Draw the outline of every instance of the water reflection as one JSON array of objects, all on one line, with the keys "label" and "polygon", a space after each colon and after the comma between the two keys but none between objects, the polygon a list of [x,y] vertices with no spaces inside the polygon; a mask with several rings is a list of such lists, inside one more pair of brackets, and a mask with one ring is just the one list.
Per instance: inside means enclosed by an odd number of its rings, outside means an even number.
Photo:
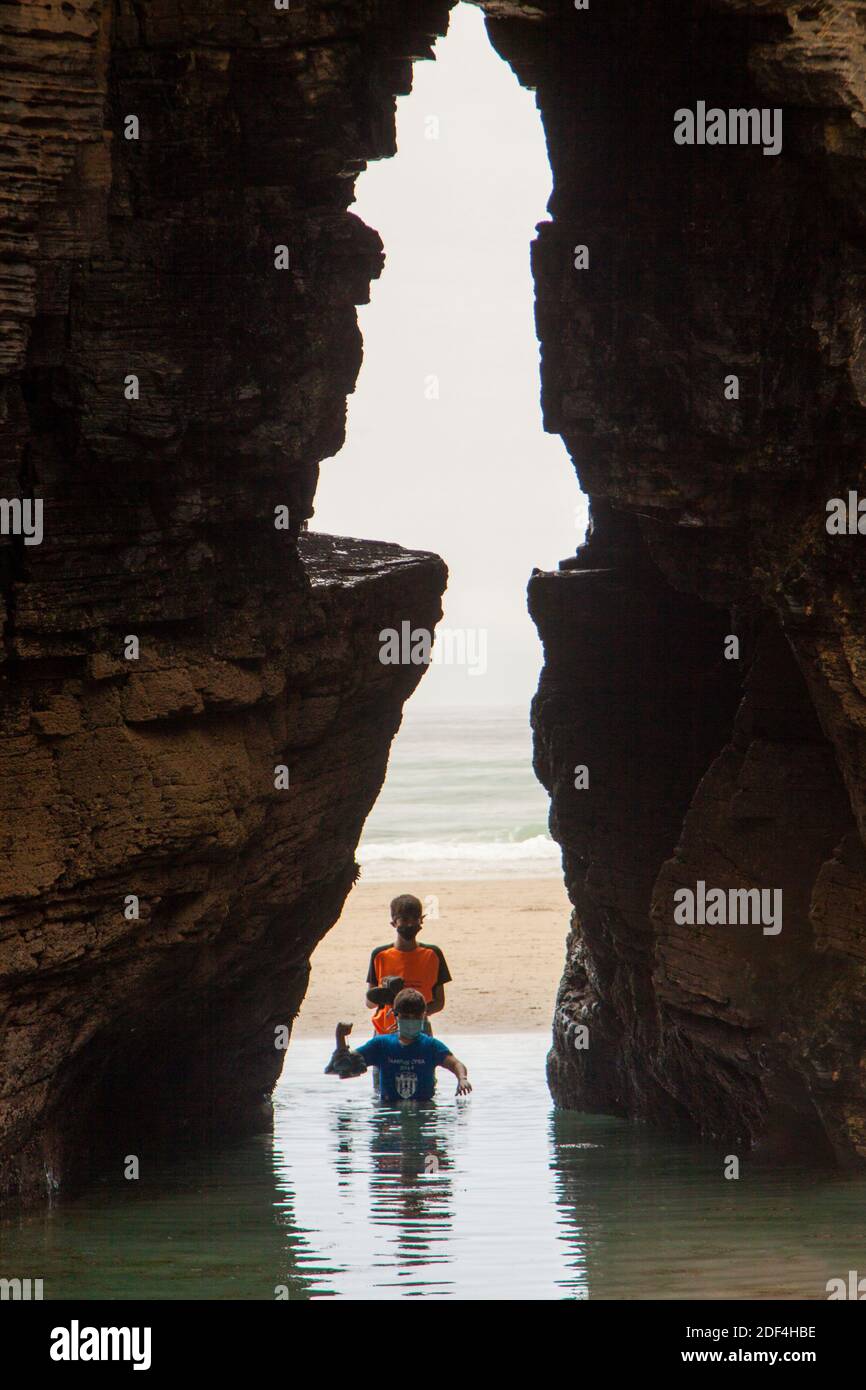
[{"label": "water reflection", "polygon": [[725,1178],[725,1153],[721,1147],[671,1139],[613,1119],[553,1111],[550,1118],[551,1148],[561,1235],[568,1245],[570,1273],[563,1284],[568,1293],[598,1298],[717,1299],[824,1299],[828,1279],[864,1265],[866,1179],[804,1167],[774,1171],[743,1161],[738,1179]]},{"label": "water reflection", "polygon": [[417,1105],[375,1114],[370,1123],[371,1185],[371,1218],[374,1223],[393,1228],[396,1234],[395,1256],[402,1264],[419,1265],[445,1262],[446,1256],[443,1247],[453,1227],[453,1202],[445,1140],[435,1105]]},{"label": "water reflection", "polygon": [[[454,1290],[449,1268],[453,1258],[454,1212],[452,1138],[459,1119],[456,1105],[445,1102],[387,1107],[374,1098],[367,1078],[348,1083],[320,1077],[320,1064],[312,1077],[297,1061],[276,1098],[276,1135],[279,1181],[288,1191],[298,1190],[306,1224],[317,1228],[320,1249],[335,1253],[341,1293],[370,1297],[442,1295]],[[314,1144],[321,1160],[315,1167],[310,1161]],[[327,1148],[322,1152],[322,1137],[327,1137]],[[328,1292],[323,1283],[315,1292]]]},{"label": "water reflection", "polygon": [[142,1156],[141,1180],[127,1183],[117,1176],[74,1202],[63,1197],[52,1209],[0,1220],[0,1278],[43,1278],[46,1298],[275,1299],[277,1289],[293,1300],[345,1297],[361,1299],[428,1298],[572,1299],[599,1298],[826,1298],[826,1280],[865,1270],[866,1180],[804,1169],[771,1171],[743,1164],[739,1181],[724,1179],[724,1154],[714,1147],[674,1141],[613,1119],[553,1111],[544,1081],[545,1035],[449,1037],[469,1066],[476,1089],[468,1100],[455,1101],[450,1077],[432,1104],[385,1109],[375,1100],[368,1077],[345,1082],[321,1074],[329,1043],[306,1039],[293,1046],[274,1102],[274,1136],[232,1145],[205,1158]]},{"label": "water reflection", "polygon": [[[318,1232],[320,1249],[342,1258],[339,1293],[355,1297],[495,1297],[516,1279],[523,1297],[558,1297],[555,1275],[565,1271],[564,1252],[557,1238],[546,1129],[550,1100],[543,1082],[544,1037],[448,1037],[459,1054],[463,1047],[477,1089],[471,1098],[455,1100],[452,1080],[443,1076],[435,1103],[389,1109],[375,1101],[367,1078],[344,1082],[321,1076],[322,1044],[316,1045],[316,1073],[308,1065],[308,1039],[289,1060],[277,1097],[277,1143],[284,1160],[280,1176],[296,1186],[301,1224]],[[328,1116],[329,1153],[321,1154],[323,1110]],[[308,1157],[314,1141],[320,1161],[313,1172]]]},{"label": "water reflection", "polygon": [[318,1285],[307,1273],[311,1240],[295,1221],[293,1199],[279,1198],[275,1186],[273,1139],[269,1136],[234,1144],[210,1155],[190,1157],[143,1154],[139,1181],[108,1178],[77,1199],[61,1199],[50,1209],[7,1215],[0,1223],[0,1277],[42,1277],[45,1299],[274,1299],[277,1285],[286,1285],[291,1298],[307,1299]]}]

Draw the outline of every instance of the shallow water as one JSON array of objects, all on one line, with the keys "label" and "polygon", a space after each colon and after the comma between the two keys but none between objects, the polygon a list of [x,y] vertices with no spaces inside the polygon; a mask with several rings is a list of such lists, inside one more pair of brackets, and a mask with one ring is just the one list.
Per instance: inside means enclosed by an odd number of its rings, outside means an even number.
[{"label": "shallow water", "polygon": [[344,1082],[321,1074],[331,1042],[305,1038],[293,1045],[275,1100],[275,1135],[226,1147],[208,1159],[150,1167],[144,1154],[140,1181],[102,1183],[83,1198],[0,1222],[0,1276],[43,1278],[45,1298],[272,1299],[281,1284],[293,1299],[335,1296],[369,1299],[408,1297],[519,1298],[826,1298],[826,1280],[866,1266],[866,1179],[799,1171],[767,1172],[744,1164],[739,1181],[724,1180],[722,1151],[658,1138],[621,1121],[554,1111],[543,1080],[547,1034],[448,1036],[477,1088],[467,1100],[454,1101],[454,1078],[443,1072],[435,1104],[387,1111],[374,1102],[368,1077]]}]

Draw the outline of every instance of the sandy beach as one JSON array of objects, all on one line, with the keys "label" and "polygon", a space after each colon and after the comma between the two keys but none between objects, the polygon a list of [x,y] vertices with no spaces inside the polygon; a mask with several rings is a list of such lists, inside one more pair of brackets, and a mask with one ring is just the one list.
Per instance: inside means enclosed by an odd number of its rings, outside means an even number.
[{"label": "sandy beach", "polygon": [[294,1029],[294,1036],[332,1035],[336,1020],[355,1021],[358,1038],[365,1039],[370,1027],[364,1000],[365,980],[372,948],[395,940],[389,921],[389,901],[400,892],[411,891],[422,899],[438,899],[438,919],[428,905],[421,940],[441,946],[454,981],[446,987],[446,1009],[433,1020],[436,1032],[445,1035],[447,1028],[462,1032],[530,1031],[550,1028],[556,990],[562,970],[570,907],[561,879],[533,879],[501,881],[461,881],[358,884],[349,896],[341,918],[320,945],[313,958],[311,983]]}]

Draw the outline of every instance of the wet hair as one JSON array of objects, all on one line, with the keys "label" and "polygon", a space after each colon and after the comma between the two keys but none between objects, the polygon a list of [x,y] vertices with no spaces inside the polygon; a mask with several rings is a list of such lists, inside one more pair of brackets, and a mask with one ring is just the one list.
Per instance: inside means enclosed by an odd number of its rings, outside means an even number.
[{"label": "wet hair", "polygon": [[390,912],[392,922],[402,917],[410,918],[420,922],[423,915],[423,907],[421,901],[412,894],[403,894],[393,899],[390,904]]},{"label": "wet hair", "polygon": [[393,1002],[393,1010],[395,1014],[411,1018],[417,1018],[422,1016],[426,1010],[426,1002],[424,996],[416,989],[407,987],[398,992]]}]

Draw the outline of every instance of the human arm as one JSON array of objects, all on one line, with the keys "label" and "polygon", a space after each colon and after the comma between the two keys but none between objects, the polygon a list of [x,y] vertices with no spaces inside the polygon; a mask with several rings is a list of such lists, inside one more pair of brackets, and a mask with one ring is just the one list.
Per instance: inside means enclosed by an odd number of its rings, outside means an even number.
[{"label": "human arm", "polygon": [[[371,955],[366,982],[368,987],[368,991],[378,986],[378,978],[376,968],[376,961],[377,951],[373,951]],[[372,1011],[379,1007],[374,1000],[370,1000],[369,991],[365,999],[366,1007]]]},{"label": "human arm", "polygon": [[435,952],[438,962],[437,976],[432,988],[432,996],[427,1005],[428,1016],[441,1012],[445,1006],[445,993],[444,986],[452,980],[442,949],[434,945],[431,949]]},{"label": "human arm", "polygon": [[371,987],[367,993],[366,1000],[368,1008],[382,1008],[393,1004],[394,1000],[404,985],[403,978],[398,976],[384,976],[378,986]]},{"label": "human arm", "polygon": [[450,1071],[457,1077],[458,1083],[456,1091],[457,1096],[469,1094],[473,1089],[469,1082],[467,1070],[463,1062],[449,1052],[438,1064]]},{"label": "human arm", "polygon": [[336,1047],[325,1070],[325,1074],[337,1074],[342,1080],[364,1074],[367,1070],[368,1060],[365,1054],[375,1045],[375,1039],[369,1042],[356,1051],[349,1049],[346,1040],[353,1027],[352,1023],[338,1023],[336,1029]]},{"label": "human arm", "polygon": [[401,976],[384,974],[386,968],[385,963],[384,947],[378,947],[371,954],[366,981],[368,988],[365,999],[366,1007],[372,1011],[383,1008],[391,1004],[404,983]]},{"label": "human arm", "polygon": [[428,1016],[441,1012],[445,1005],[445,996],[444,985],[438,983],[433,986],[432,999],[427,1005],[426,1011]]}]

